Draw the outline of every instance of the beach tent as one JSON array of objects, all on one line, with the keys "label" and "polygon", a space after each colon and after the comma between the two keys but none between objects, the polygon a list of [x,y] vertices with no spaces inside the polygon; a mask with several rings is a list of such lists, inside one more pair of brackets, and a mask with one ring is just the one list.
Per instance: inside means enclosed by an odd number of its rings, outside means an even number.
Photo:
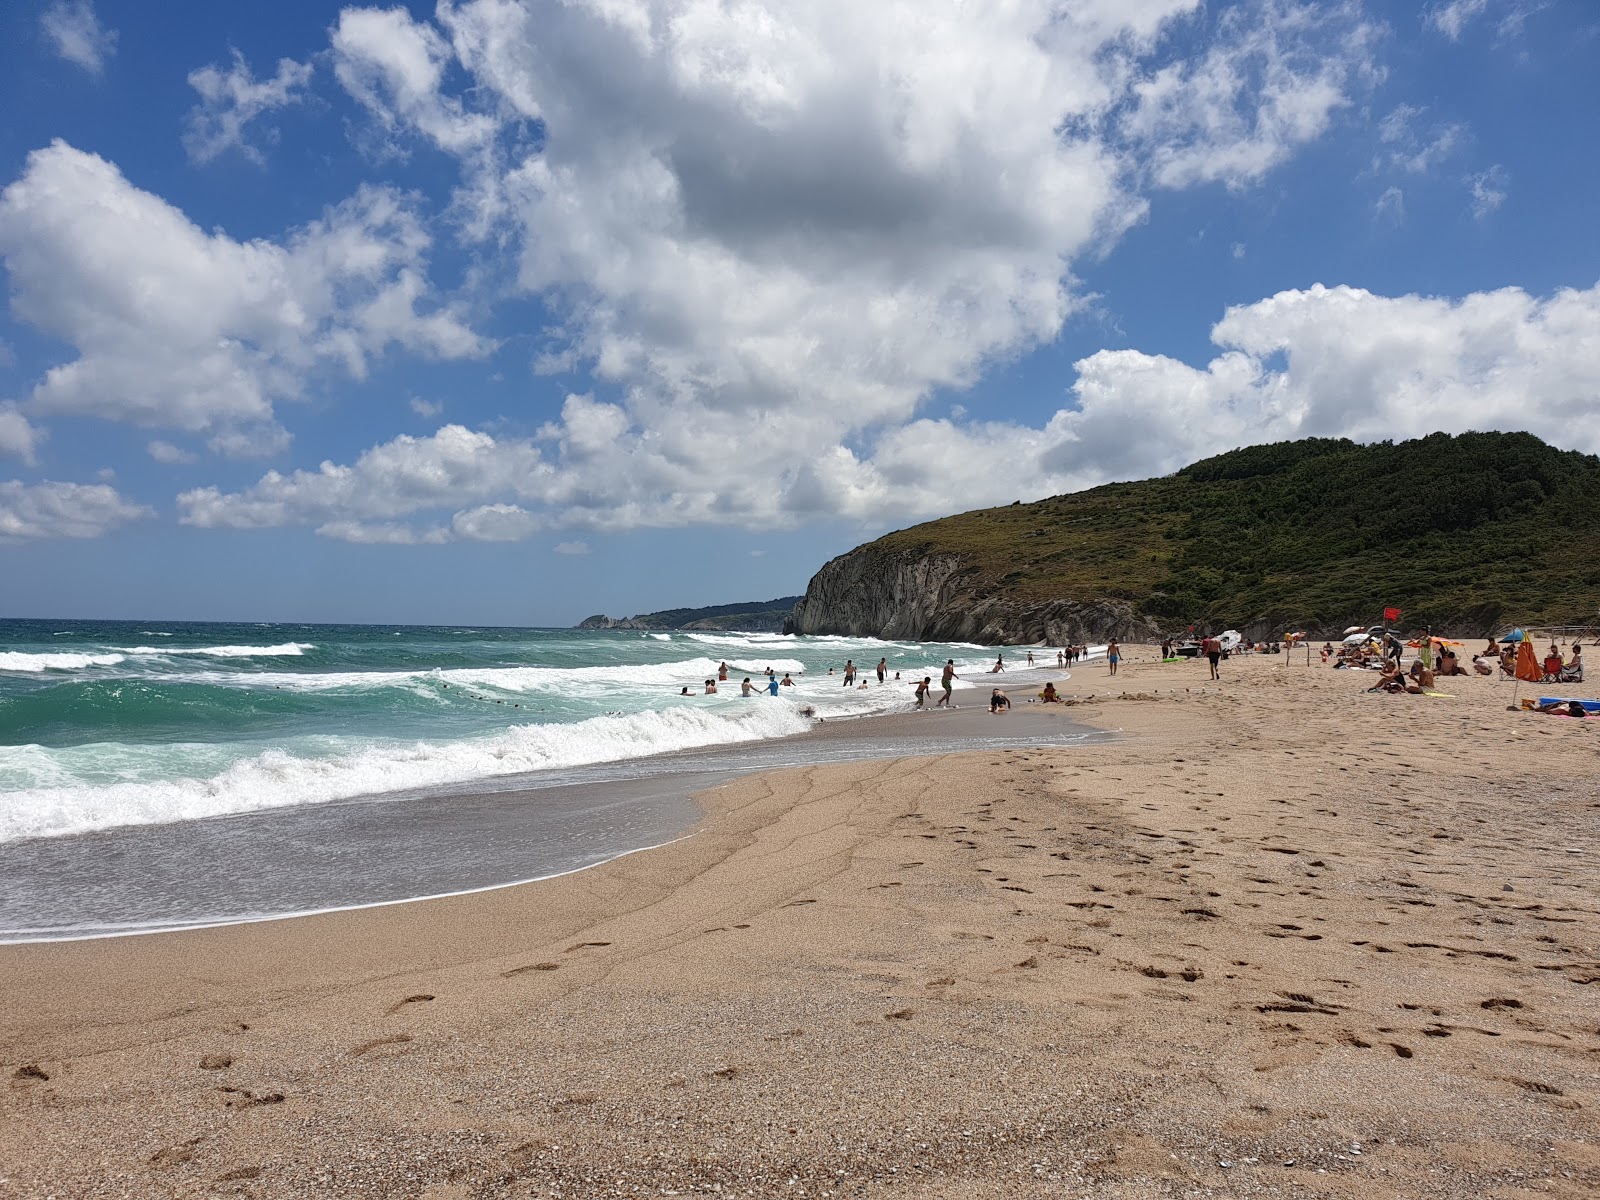
[{"label": "beach tent", "polygon": [[1513,628],[1505,637],[1499,640],[1515,643],[1522,642],[1525,637],[1524,631],[1520,628]]},{"label": "beach tent", "polygon": [[1343,644],[1348,645],[1358,645],[1366,643],[1369,639],[1369,635],[1363,630],[1350,634],[1343,638]]},{"label": "beach tent", "polygon": [[1243,642],[1242,635],[1236,630],[1227,630],[1220,635],[1218,640],[1223,650],[1230,652]]}]

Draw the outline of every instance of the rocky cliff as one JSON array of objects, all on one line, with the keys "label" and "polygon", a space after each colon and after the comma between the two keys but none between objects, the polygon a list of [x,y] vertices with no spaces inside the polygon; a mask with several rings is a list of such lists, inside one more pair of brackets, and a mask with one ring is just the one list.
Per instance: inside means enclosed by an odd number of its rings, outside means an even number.
[{"label": "rocky cliff", "polygon": [[1159,628],[1150,618],[1138,616],[1128,602],[1116,600],[1026,600],[1007,595],[1002,587],[986,582],[976,564],[961,554],[895,549],[872,543],[831,560],[814,576],[786,628],[794,632],[934,641],[963,641],[991,644],[1065,643],[1161,637]]}]

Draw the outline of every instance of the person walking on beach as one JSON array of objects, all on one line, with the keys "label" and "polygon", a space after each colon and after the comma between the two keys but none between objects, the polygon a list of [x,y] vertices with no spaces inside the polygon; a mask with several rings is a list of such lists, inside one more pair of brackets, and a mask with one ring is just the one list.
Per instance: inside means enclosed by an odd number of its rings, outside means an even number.
[{"label": "person walking on beach", "polygon": [[957,677],[952,660],[947,660],[942,672],[941,681],[943,693],[936,706],[943,707],[950,705],[952,694],[953,682]]},{"label": "person walking on beach", "polygon": [[1221,657],[1221,645],[1218,638],[1208,635],[1202,642],[1202,649],[1210,664],[1210,680],[1220,680],[1218,665]]},{"label": "person walking on beach", "polygon": [[853,686],[856,673],[856,669],[852,659],[848,659],[844,669],[844,677],[843,686],[847,688]]},{"label": "person walking on beach", "polygon": [[1107,645],[1107,658],[1109,669],[1109,674],[1113,676],[1117,675],[1120,658],[1120,646],[1114,638]]},{"label": "person walking on beach", "polygon": [[880,685],[884,683],[887,675],[887,663],[885,657],[881,657],[876,669],[877,680]]},{"label": "person walking on beach", "polygon": [[925,708],[931,684],[931,677],[924,677],[922,681],[917,685],[915,690],[916,708],[920,709]]}]

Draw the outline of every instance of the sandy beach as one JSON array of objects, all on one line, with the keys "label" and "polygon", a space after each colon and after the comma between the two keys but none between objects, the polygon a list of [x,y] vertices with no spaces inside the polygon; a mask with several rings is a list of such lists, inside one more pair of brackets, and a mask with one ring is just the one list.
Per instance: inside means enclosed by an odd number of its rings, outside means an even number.
[{"label": "sandy beach", "polygon": [[[175,934],[0,948],[0,1197],[378,1197],[711,1196],[1572,1198],[1600,1193],[1600,723],[1508,712],[1514,685],[1475,677],[1441,681],[1442,697],[1366,695],[1374,676],[1266,657],[1229,661],[1213,685],[1203,663],[1161,664],[1139,646],[1113,681],[1099,662],[1079,666],[1062,690],[1085,701],[1046,709],[1006,677],[1017,711],[991,718],[973,687],[958,711],[897,716],[917,757],[771,771],[701,794],[705,817],[690,838],[559,879],[448,899]],[[939,754],[938,738],[1070,721],[1121,735],[1085,744]]]}]

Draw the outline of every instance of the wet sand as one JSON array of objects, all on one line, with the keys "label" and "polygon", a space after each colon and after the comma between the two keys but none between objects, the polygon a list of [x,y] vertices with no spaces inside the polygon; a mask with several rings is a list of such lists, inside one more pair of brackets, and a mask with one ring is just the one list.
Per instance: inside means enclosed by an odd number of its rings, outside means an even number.
[{"label": "wet sand", "polygon": [[889,719],[949,733],[1073,720],[1127,735],[1090,745],[997,748],[950,755],[908,735],[921,757],[790,769],[742,779],[701,796],[707,815],[691,838],[559,879],[470,896],[254,925],[91,942],[0,947],[0,1196],[1011,1196],[1580,1197],[1600,1190],[1600,871],[1600,724],[1506,712],[1513,686],[1477,678],[1446,681],[1444,698],[1365,695],[1371,676],[1259,659],[1225,664],[1222,684],[1207,684],[1204,664],[1157,665],[1138,647],[1115,682],[1091,662],[1063,689],[1095,700],[1058,709],[1022,705],[999,718],[981,708],[990,679],[962,710]]}]

